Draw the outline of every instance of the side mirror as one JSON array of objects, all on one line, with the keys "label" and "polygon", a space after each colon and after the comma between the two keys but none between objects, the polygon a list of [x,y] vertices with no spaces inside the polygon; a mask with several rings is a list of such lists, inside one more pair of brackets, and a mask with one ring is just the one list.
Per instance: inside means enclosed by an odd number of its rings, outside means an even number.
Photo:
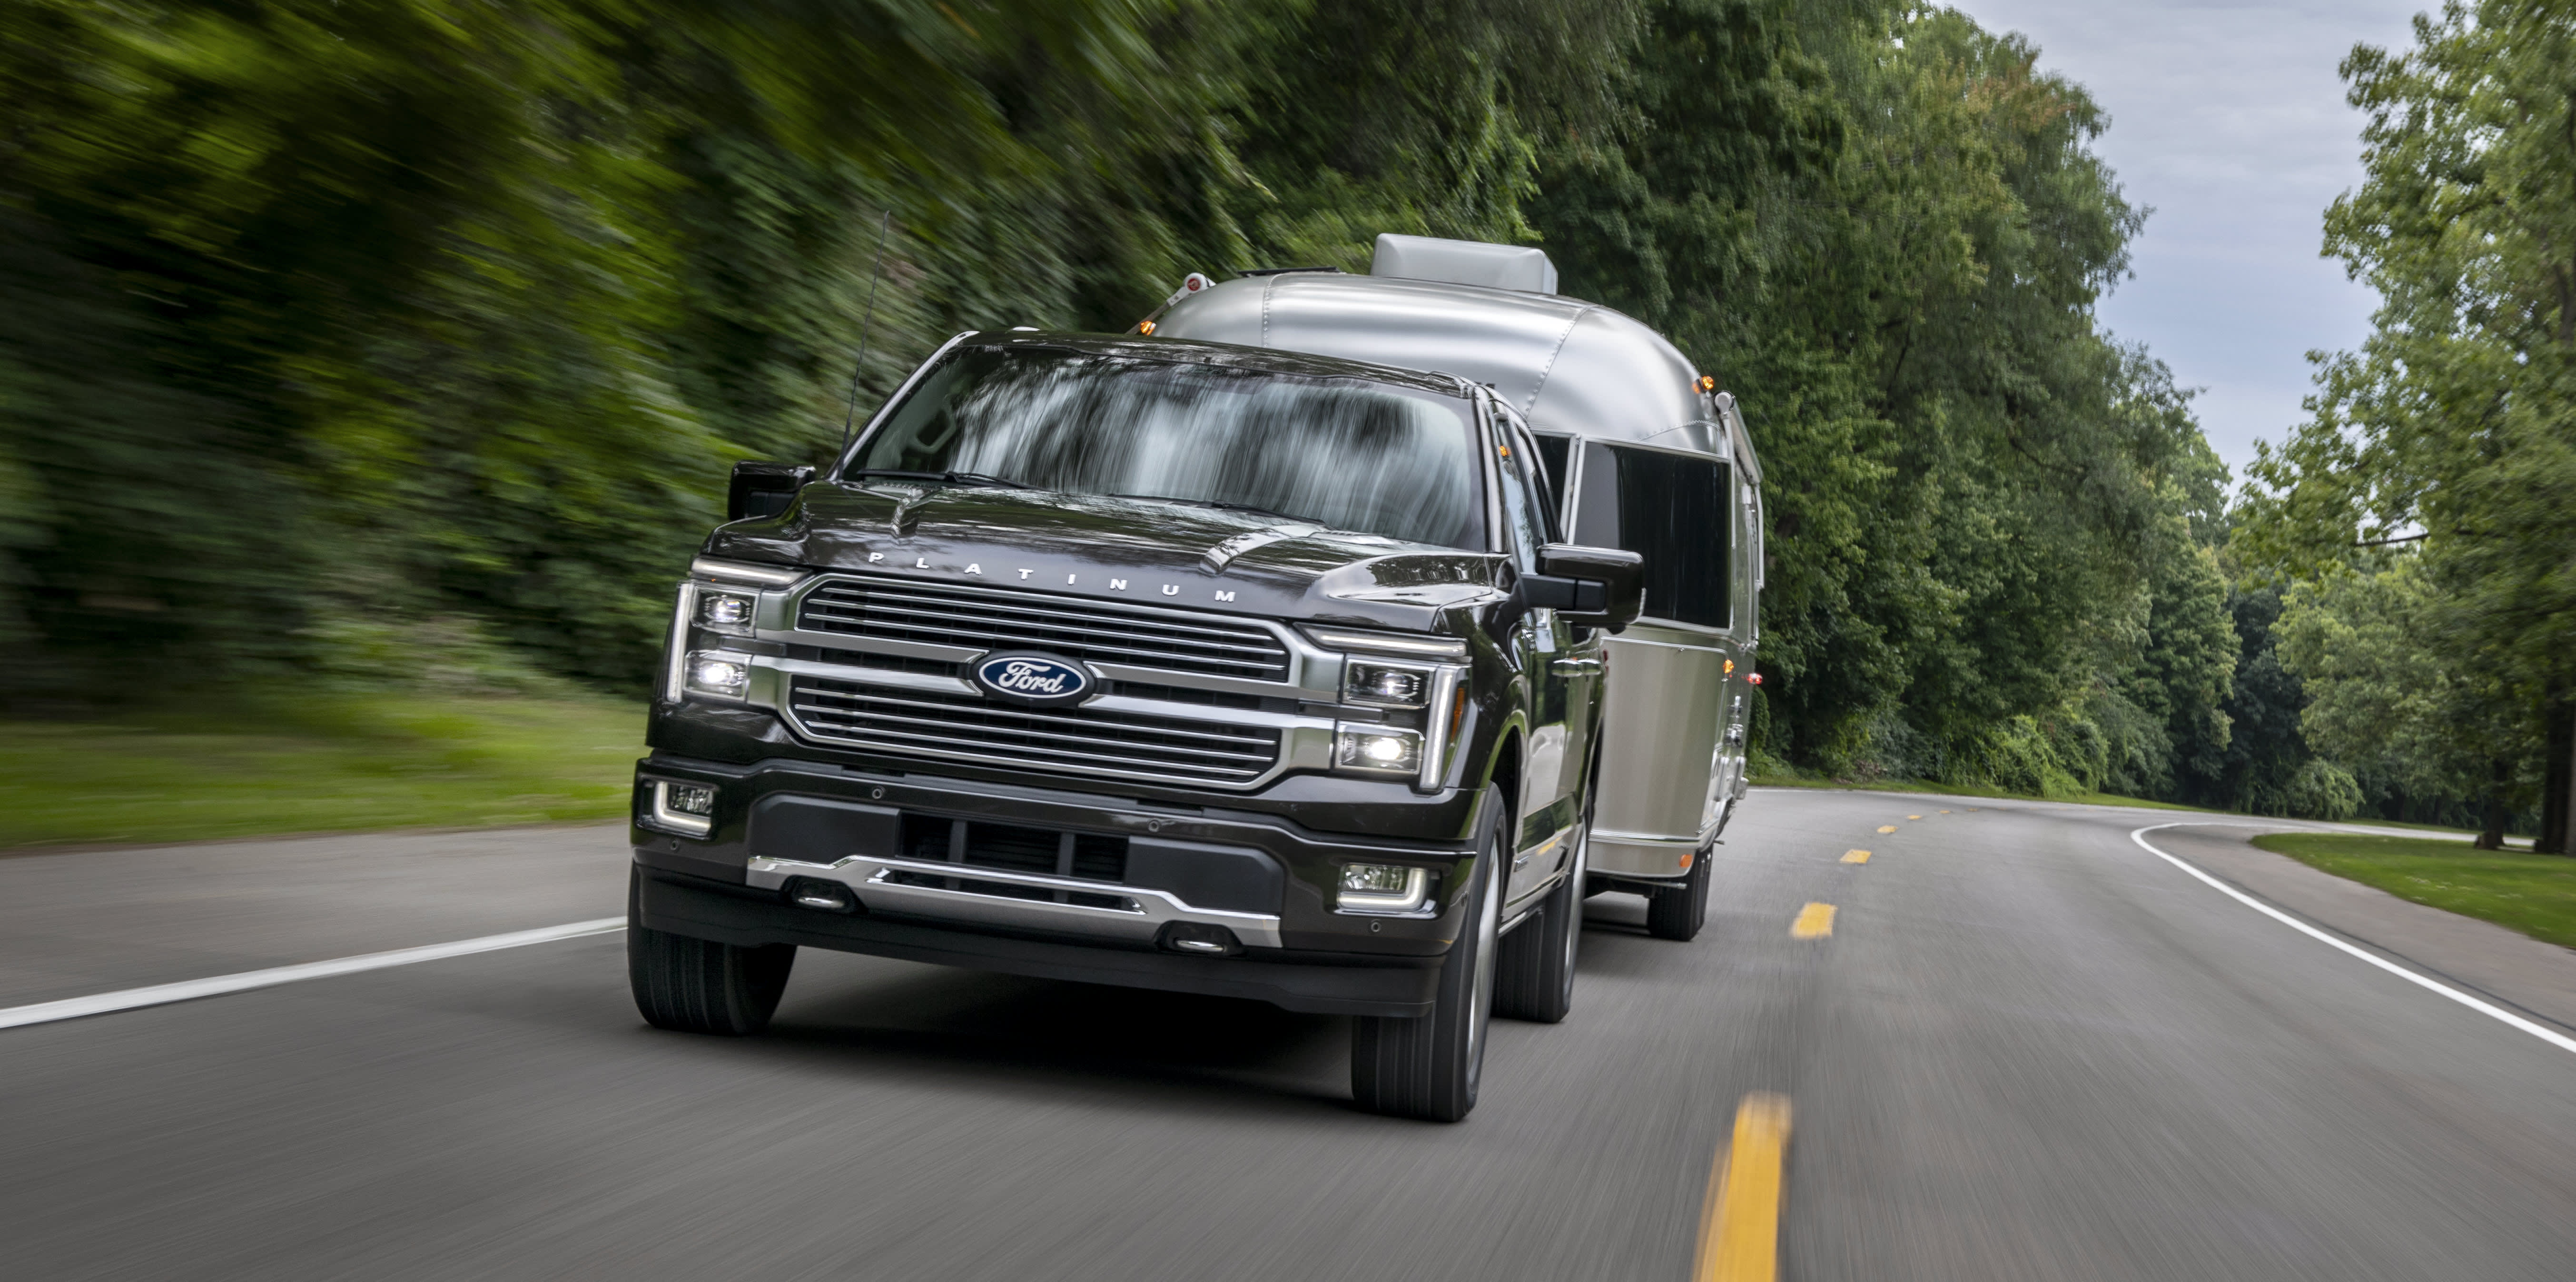
[{"label": "side mirror", "polygon": [[1539,549],[1540,574],[1523,577],[1521,590],[1530,605],[1554,608],[1570,623],[1601,627],[1616,634],[1641,615],[1643,604],[1643,563],[1638,553],[1615,549],[1552,543]]},{"label": "side mirror", "polygon": [[810,465],[748,461],[735,464],[730,474],[726,513],[726,521],[775,516],[787,510],[797,492],[814,479],[816,469]]}]

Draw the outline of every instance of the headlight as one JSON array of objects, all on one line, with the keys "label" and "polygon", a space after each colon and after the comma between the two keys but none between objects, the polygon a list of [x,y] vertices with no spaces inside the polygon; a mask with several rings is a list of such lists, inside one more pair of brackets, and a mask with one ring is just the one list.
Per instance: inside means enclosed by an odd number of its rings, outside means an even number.
[{"label": "headlight", "polygon": [[700,651],[692,653],[687,660],[686,679],[688,691],[740,699],[748,688],[749,666],[742,656]]},{"label": "headlight", "polygon": [[1398,914],[1418,911],[1427,899],[1429,879],[1426,870],[1416,867],[1354,863],[1343,866],[1335,907],[1343,911]]},{"label": "headlight", "polygon": [[1339,768],[1409,774],[1418,773],[1422,762],[1422,735],[1412,730],[1375,726],[1342,724],[1336,726],[1335,763]]},{"label": "headlight", "polygon": [[701,588],[697,596],[696,623],[702,628],[727,635],[746,636],[752,632],[756,599],[752,595]]},{"label": "headlight", "polygon": [[1433,678],[1433,670],[1423,667],[1353,659],[1346,662],[1343,698],[1349,704],[1409,709],[1425,706]]}]

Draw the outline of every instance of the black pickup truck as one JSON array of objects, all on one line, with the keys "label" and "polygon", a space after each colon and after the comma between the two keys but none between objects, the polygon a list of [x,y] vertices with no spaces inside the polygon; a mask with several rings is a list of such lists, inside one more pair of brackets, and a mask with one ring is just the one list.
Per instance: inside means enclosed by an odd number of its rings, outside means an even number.
[{"label": "black pickup truck", "polygon": [[961,334],[924,362],[832,468],[742,463],[733,474],[730,520],[710,534],[679,591],[634,804],[629,963],[637,1005],[656,1027],[741,1036],[768,1023],[799,945],[1045,977],[1248,998],[1356,1018],[1351,1080],[1363,1107],[1452,1121],[1474,1106],[1489,1013],[1555,1022],[1570,1002],[1601,700],[1601,635],[1633,621],[1641,605],[1636,555],[1558,543],[1539,450],[1523,422],[1484,387],[1455,378],[1292,352],[1165,339],[1015,332]]}]

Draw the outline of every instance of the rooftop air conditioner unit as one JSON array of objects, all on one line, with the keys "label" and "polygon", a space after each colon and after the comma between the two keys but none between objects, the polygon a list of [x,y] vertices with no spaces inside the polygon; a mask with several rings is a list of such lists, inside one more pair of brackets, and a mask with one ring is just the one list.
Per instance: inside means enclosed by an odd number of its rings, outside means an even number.
[{"label": "rooftop air conditioner unit", "polygon": [[1405,278],[1549,294],[1557,291],[1557,270],[1544,252],[1536,248],[1382,233],[1377,237],[1370,273],[1374,277]]}]

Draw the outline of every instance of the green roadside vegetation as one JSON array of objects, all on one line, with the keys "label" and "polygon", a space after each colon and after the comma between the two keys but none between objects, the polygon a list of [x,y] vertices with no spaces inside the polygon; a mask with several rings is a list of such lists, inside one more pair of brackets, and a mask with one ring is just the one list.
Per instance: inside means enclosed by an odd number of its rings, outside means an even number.
[{"label": "green roadside vegetation", "polygon": [[1854,780],[1784,771],[1754,773],[1749,781],[1753,786],[1878,791],[1979,798],[2032,800],[2205,813],[2236,813],[2090,790],[2059,791],[2043,793],[2024,792],[1972,784],[1957,784],[1917,778],[1881,778]]},{"label": "green roadside vegetation", "polygon": [[2550,943],[2576,948],[2576,858],[2509,851],[2480,851],[2458,840],[2319,833],[2281,833],[2256,837],[2255,845],[2408,900],[2498,924]]},{"label": "green roadside vegetation", "polygon": [[165,842],[337,830],[500,825],[613,819],[625,813],[632,762],[642,754],[643,709],[632,703],[572,691],[533,697],[483,698],[386,691],[242,700],[80,721],[0,721],[0,851],[68,844]]}]

